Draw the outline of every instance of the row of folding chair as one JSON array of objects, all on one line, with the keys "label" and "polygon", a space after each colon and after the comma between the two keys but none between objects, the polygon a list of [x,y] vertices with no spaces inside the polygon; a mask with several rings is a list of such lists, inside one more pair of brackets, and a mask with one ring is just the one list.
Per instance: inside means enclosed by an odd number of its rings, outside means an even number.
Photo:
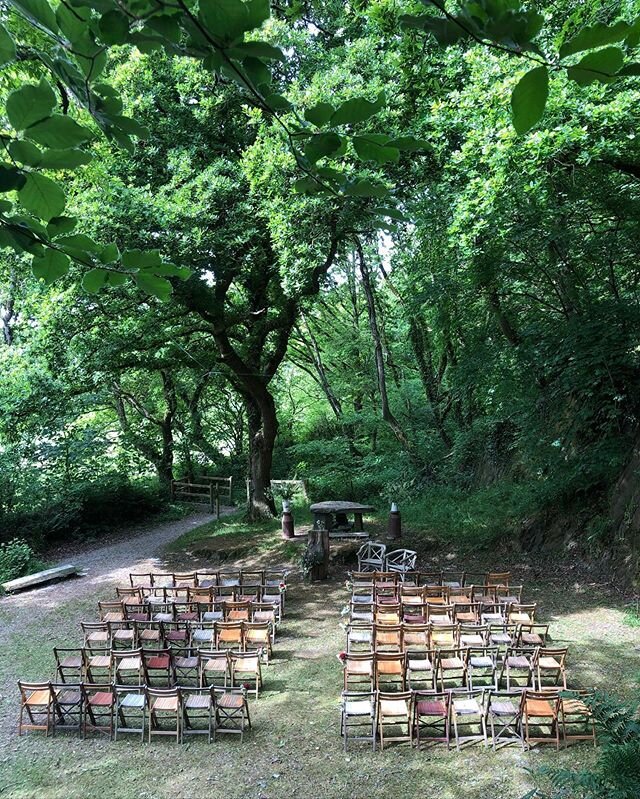
[{"label": "row of folding chair", "polygon": [[143,605],[125,603],[121,606],[111,602],[100,602],[99,619],[114,624],[130,621],[150,621],[174,623],[197,621],[267,621],[276,627],[282,619],[280,603],[244,601],[240,602],[221,601],[209,603],[162,603]]},{"label": "row of folding chair", "polygon": [[275,626],[270,622],[238,621],[194,621],[172,622],[125,621],[117,622],[81,622],[83,634],[83,646],[94,652],[113,652],[120,648],[132,648],[139,646],[150,648],[176,647],[193,651],[203,648],[231,648],[241,650],[260,648],[264,650],[267,662],[272,654]]},{"label": "row of folding chair", "polygon": [[114,602],[114,607],[117,601],[127,604],[139,605],[176,604],[202,604],[229,601],[248,601],[269,603],[280,606],[284,611],[286,592],[275,586],[258,584],[253,586],[230,586],[196,587],[177,586],[173,587],[157,586],[147,588],[120,586],[116,587],[116,594],[117,600],[105,600],[105,602]]},{"label": "row of folding chair", "polygon": [[138,572],[129,574],[130,587],[146,589],[156,587],[193,587],[240,586],[265,585],[286,590],[288,570],[278,570],[241,569],[208,570],[179,573]]},{"label": "row of folding chair", "polygon": [[509,649],[502,658],[497,647],[482,645],[433,649],[426,646],[406,650],[357,653],[349,652],[342,653],[344,690],[354,686],[380,689],[383,684],[401,690],[413,687],[417,684],[444,689],[447,682],[452,687],[476,686],[482,682],[499,689],[504,682],[507,688],[516,687],[520,689],[527,687],[542,689],[551,680],[553,686],[567,686],[567,648],[551,649],[539,647],[535,649]]},{"label": "row of folding chair", "polygon": [[341,702],[341,732],[346,752],[350,741],[367,741],[375,751],[377,742],[384,749],[385,744],[395,741],[406,741],[420,749],[430,744],[441,742],[450,748],[452,733],[458,751],[465,742],[482,742],[487,747],[490,737],[493,750],[516,741],[524,749],[536,743],[554,743],[559,750],[561,739],[565,745],[578,740],[590,740],[596,746],[596,730],[594,717],[587,703],[593,692],[574,692],[570,695],[562,695],[556,690],[511,692],[485,689],[465,691],[406,691],[399,693],[388,693],[375,690],[361,692],[343,691]]},{"label": "row of folding chair", "polygon": [[493,645],[502,649],[510,647],[533,648],[546,645],[548,637],[548,624],[467,624],[401,623],[354,622],[346,626],[346,651],[371,651],[383,649],[397,651],[417,646],[425,646],[429,648],[438,648],[442,646],[486,646]]},{"label": "row of folding chair", "polygon": [[368,570],[370,571],[353,571],[349,573],[349,578],[352,584],[365,583],[390,583],[420,586],[443,586],[451,588],[458,588],[471,585],[495,586],[502,587],[509,586],[511,582],[511,572],[470,572],[463,570],[406,571],[403,576],[397,572]]},{"label": "row of folding chair", "polygon": [[191,601],[191,598],[175,598],[147,597],[141,602],[135,602],[130,599],[102,600],[98,602],[99,618],[105,621],[118,621],[126,618],[164,616],[164,620],[195,619],[206,613],[217,613],[219,618],[239,618],[250,619],[254,611],[272,611],[277,621],[281,620],[284,610],[282,595],[263,595],[259,598],[255,597],[234,596],[213,598],[202,596],[200,601]]},{"label": "row of folding chair", "polygon": [[425,585],[417,586],[404,583],[362,583],[350,583],[352,598],[356,601],[372,602],[393,601],[409,604],[431,603],[450,604],[462,603],[501,604],[520,603],[522,599],[523,585],[500,586],[480,585],[472,585],[461,587],[454,587],[438,585]]},{"label": "row of folding chair", "polygon": [[195,652],[181,649],[146,649],[139,647],[135,649],[113,651],[108,654],[97,654],[85,648],[56,648],[54,654],[56,665],[56,679],[63,683],[89,682],[94,683],[114,681],[119,684],[154,685],[168,686],[192,684],[198,686],[233,686],[239,683],[248,689],[254,687],[256,698],[262,686],[262,671],[261,667],[263,650],[227,650],[201,649]]},{"label": "row of folding chair", "polygon": [[123,734],[137,734],[150,742],[154,736],[172,736],[178,743],[192,735],[206,736],[209,742],[215,741],[216,734],[238,734],[242,742],[245,730],[252,728],[246,694],[244,688],[187,687],[155,688],[147,685],[126,686],[109,683],[93,683],[81,682],[73,684],[49,682],[31,683],[18,681],[21,698],[19,722],[19,736],[26,730],[41,730],[53,736],[58,730],[70,730],[82,733],[84,739],[89,731],[105,734],[111,739]]},{"label": "row of folding chair", "polygon": [[462,623],[479,624],[498,623],[505,624],[534,623],[537,608],[535,604],[527,605],[520,604],[502,605],[459,604],[449,605],[427,603],[423,604],[383,603],[379,602],[371,603],[357,599],[346,606],[342,613],[352,621],[358,621],[382,623],[422,623],[447,624]]}]

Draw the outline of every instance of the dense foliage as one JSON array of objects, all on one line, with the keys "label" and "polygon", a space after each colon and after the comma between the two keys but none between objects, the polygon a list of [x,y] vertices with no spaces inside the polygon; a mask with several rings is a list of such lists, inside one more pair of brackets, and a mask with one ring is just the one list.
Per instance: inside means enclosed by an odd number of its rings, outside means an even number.
[{"label": "dense foliage", "polygon": [[638,305],[639,202],[637,3],[520,3],[496,0],[464,4],[386,0],[266,3],[261,0],[150,2],[13,0],[2,7],[0,92],[3,98],[0,227],[0,364],[0,512],[9,534],[26,515],[55,520],[56,510],[83,520],[57,526],[60,531],[89,524],[91,506],[148,507],[161,501],[136,482],[155,475],[163,492],[173,477],[207,472],[250,478],[253,514],[273,511],[270,477],[305,477],[314,496],[380,497],[410,502],[426,527],[471,536],[566,529],[593,547],[634,549],[640,527]]}]

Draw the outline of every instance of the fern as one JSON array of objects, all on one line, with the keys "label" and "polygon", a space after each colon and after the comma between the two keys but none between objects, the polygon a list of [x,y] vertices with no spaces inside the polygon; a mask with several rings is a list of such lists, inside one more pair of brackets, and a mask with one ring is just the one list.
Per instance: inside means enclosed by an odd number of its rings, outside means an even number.
[{"label": "fern", "polygon": [[[620,698],[601,692],[596,692],[594,696],[585,699],[595,716],[601,745],[595,762],[592,768],[580,770],[562,769],[546,767],[540,768],[537,773],[547,779],[553,787],[548,795],[537,789],[526,795],[531,799],[638,799],[640,795],[640,723],[638,702],[623,702]],[[567,696],[573,695],[568,691]]]}]

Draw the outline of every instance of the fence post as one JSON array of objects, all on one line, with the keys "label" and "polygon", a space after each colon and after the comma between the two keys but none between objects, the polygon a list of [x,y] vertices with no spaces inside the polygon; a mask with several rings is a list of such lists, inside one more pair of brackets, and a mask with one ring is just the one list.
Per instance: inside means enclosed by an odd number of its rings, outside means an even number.
[{"label": "fence post", "polygon": [[233,489],[233,478],[231,475],[229,478],[229,505],[233,505],[232,491]]},{"label": "fence post", "polygon": [[209,486],[209,497],[210,513],[214,513],[214,484],[212,481]]},{"label": "fence post", "polygon": [[219,484],[216,482],[215,500],[216,518],[219,522],[220,516],[220,507],[219,488]]}]

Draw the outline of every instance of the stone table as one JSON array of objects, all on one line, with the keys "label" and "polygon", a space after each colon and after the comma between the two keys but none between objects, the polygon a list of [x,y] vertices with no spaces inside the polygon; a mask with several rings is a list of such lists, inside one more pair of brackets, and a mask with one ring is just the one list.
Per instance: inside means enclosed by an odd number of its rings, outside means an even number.
[{"label": "stone table", "polygon": [[[354,519],[354,531],[359,532],[363,530],[363,526],[362,517],[364,513],[375,510],[373,506],[353,502],[343,501],[325,501],[311,505],[310,509],[314,516],[314,522],[313,526],[314,530],[326,530],[330,532],[334,529],[334,517],[347,516],[353,513]],[[340,521],[337,519],[339,525]]]}]

